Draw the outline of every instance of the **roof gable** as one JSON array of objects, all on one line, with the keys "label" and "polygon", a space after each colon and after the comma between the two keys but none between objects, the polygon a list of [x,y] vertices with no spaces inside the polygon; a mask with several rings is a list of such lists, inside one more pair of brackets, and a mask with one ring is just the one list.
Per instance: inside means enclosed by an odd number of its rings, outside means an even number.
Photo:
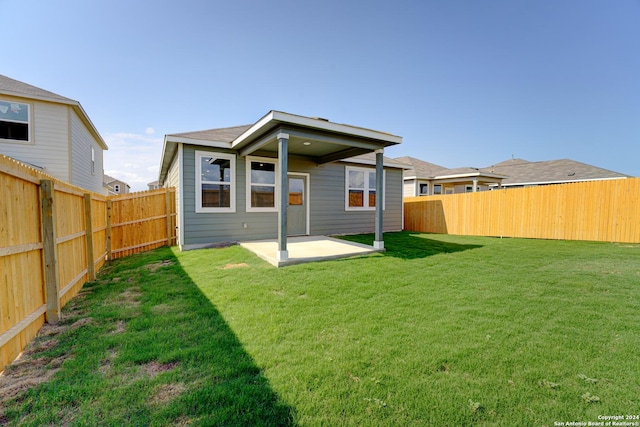
[{"label": "roof gable", "polygon": [[69,98],[57,94],[20,81],[8,77],[0,74],[0,93],[9,95],[20,96],[30,98],[50,101],[68,104],[77,104],[78,102]]}]

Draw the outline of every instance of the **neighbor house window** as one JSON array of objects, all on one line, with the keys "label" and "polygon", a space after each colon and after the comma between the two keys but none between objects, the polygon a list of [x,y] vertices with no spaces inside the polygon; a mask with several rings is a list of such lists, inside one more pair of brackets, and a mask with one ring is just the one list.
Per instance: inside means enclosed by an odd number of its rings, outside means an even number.
[{"label": "neighbor house window", "polygon": [[247,193],[249,196],[247,199],[247,211],[276,211],[276,183],[277,175],[276,160],[271,158],[247,157],[247,180]]},{"label": "neighbor house window", "polygon": [[433,193],[434,195],[438,195],[442,194],[442,185],[440,184],[434,184],[433,187]]},{"label": "neighbor house window", "polygon": [[[346,167],[346,185],[345,206],[346,210],[371,210],[375,209],[376,201],[376,169],[352,167]],[[384,205],[384,196],[383,198],[383,207]],[[383,178],[384,181],[384,173]]]},{"label": "neighbor house window", "polygon": [[0,139],[17,141],[30,142],[30,108],[28,104],[0,100]]},{"label": "neighbor house window", "polygon": [[427,183],[422,183],[420,184],[419,185],[419,195],[428,195],[429,191],[429,184]]},{"label": "neighbor house window", "polygon": [[196,151],[195,155],[196,167],[196,203],[195,208],[196,212],[235,212],[235,156],[231,154]]},{"label": "neighbor house window", "polygon": [[119,193],[120,191],[120,185],[116,184],[114,186],[114,191],[115,193]]}]

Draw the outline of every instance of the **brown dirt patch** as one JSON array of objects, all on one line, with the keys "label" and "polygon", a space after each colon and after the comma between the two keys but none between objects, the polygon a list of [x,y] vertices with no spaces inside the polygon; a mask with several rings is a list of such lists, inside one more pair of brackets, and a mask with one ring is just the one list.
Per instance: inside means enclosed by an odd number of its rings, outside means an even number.
[{"label": "brown dirt patch", "polygon": [[249,267],[249,265],[245,263],[236,263],[234,264],[227,264],[221,268],[227,270],[228,269],[241,268],[245,268]]},{"label": "brown dirt patch", "polygon": [[116,334],[125,332],[126,326],[126,322],[122,320],[118,320],[116,323],[115,328],[115,330],[111,331],[112,334]]},{"label": "brown dirt patch", "polygon": [[175,263],[172,261],[168,260],[164,260],[162,261],[156,262],[146,265],[144,268],[150,272],[155,272],[159,269],[166,266],[172,265]]},{"label": "brown dirt patch", "polygon": [[121,293],[120,293],[116,299],[116,304],[130,308],[140,307],[140,301],[141,296],[142,298],[142,293],[139,288],[132,287]]},{"label": "brown dirt patch", "polygon": [[152,394],[149,399],[150,403],[155,405],[159,405],[167,403],[173,400],[181,394],[183,393],[186,388],[183,383],[173,383],[169,384],[163,384],[157,387]]},{"label": "brown dirt patch", "polygon": [[2,407],[2,403],[13,399],[30,389],[40,384],[48,381],[59,369],[66,357],[62,357],[51,359],[43,357],[39,358],[32,357],[27,354],[23,353],[0,374],[0,407]]},{"label": "brown dirt patch", "polygon": [[150,378],[152,378],[163,372],[170,371],[178,366],[178,362],[160,363],[156,361],[152,361],[144,365],[142,365],[142,369],[145,374]]}]

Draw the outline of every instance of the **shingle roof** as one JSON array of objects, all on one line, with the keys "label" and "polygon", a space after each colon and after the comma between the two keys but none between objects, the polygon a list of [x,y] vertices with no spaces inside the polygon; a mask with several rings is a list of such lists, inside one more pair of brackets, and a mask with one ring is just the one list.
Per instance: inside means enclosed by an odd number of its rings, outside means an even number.
[{"label": "shingle roof", "polygon": [[168,136],[202,140],[224,142],[231,142],[247,130],[254,125],[240,125],[242,126],[237,126],[222,128],[204,130],[172,134]]},{"label": "shingle roof", "polygon": [[408,156],[394,158],[395,161],[409,166],[411,169],[405,172],[405,176],[415,176],[419,178],[428,178],[437,176],[447,172],[449,169],[445,167]]},{"label": "shingle roof", "polygon": [[564,159],[534,162],[530,162],[520,159],[515,159],[502,162],[485,169],[492,170],[496,173],[508,176],[502,183],[504,185],[510,185],[532,183],[543,183],[577,181],[595,179],[623,178],[629,176],[624,174],[601,168],[569,159]]},{"label": "shingle roof", "polygon": [[59,102],[67,104],[78,104],[78,102],[76,101],[46,90],[16,80],[0,74],[0,93],[44,100]]}]

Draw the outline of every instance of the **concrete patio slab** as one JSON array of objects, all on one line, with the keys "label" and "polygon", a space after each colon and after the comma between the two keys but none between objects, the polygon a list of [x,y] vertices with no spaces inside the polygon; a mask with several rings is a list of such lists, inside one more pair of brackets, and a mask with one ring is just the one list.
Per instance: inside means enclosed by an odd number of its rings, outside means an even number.
[{"label": "concrete patio slab", "polygon": [[278,244],[276,239],[242,242],[239,244],[243,247],[253,252],[264,260],[277,267],[303,263],[343,258],[364,255],[371,253],[385,251],[376,249],[372,246],[362,244],[338,239],[325,236],[303,236],[299,237],[291,237],[287,239],[288,260],[277,260],[277,254]]}]

